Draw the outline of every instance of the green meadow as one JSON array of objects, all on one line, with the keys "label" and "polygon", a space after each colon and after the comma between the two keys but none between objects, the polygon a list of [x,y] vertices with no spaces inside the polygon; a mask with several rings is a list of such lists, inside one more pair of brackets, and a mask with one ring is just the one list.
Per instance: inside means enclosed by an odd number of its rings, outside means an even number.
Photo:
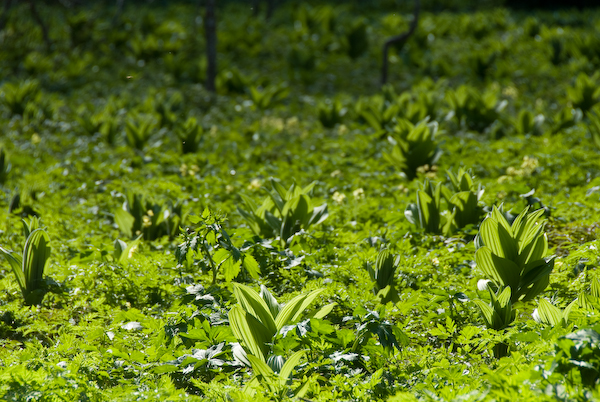
[{"label": "green meadow", "polygon": [[[216,12],[216,77],[212,77],[205,5],[189,2],[125,2],[121,12],[112,2],[81,5],[55,2],[15,3],[0,15],[0,51],[0,400],[18,401],[584,401],[600,399],[600,158],[600,10],[519,10],[469,2],[423,1],[416,17],[411,2],[305,2],[289,0],[268,11],[266,3],[219,2]],[[406,39],[388,44],[386,84],[382,83],[383,46],[389,38],[412,31]]]}]

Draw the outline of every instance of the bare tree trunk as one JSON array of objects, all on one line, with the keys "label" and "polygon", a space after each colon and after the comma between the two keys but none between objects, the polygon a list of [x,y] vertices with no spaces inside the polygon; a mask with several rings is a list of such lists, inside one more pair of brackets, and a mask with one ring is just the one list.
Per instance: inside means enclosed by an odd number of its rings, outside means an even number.
[{"label": "bare tree trunk", "polygon": [[124,0],[117,0],[116,3],[116,9],[112,24],[113,24],[114,27],[117,23],[122,13],[124,4]]},{"label": "bare tree trunk", "polygon": [[207,62],[206,88],[210,91],[215,92],[217,88],[215,84],[217,72],[216,57],[217,59],[217,47],[216,49],[217,41],[216,25],[215,8],[215,0],[206,0],[206,11],[204,23],[205,23],[206,48]]},{"label": "bare tree trunk", "polygon": [[2,14],[0,17],[0,31],[4,30],[8,18],[8,14],[10,10],[12,4],[12,0],[5,0]]},{"label": "bare tree trunk", "polygon": [[266,18],[268,21],[271,17],[274,11],[276,4],[276,0],[267,0],[267,11]]},{"label": "bare tree trunk", "polygon": [[30,11],[34,19],[40,27],[42,31],[43,39],[46,45],[47,50],[50,51],[51,49],[51,42],[49,36],[48,28],[39,14],[35,5],[35,0],[28,0]]},{"label": "bare tree trunk", "polygon": [[400,35],[395,36],[389,39],[384,43],[383,52],[382,81],[381,79],[382,85],[387,82],[388,70],[388,54],[389,48],[392,44],[399,43],[404,44],[417,28],[419,15],[420,11],[420,0],[415,0],[415,7],[414,12],[413,19],[407,32]]},{"label": "bare tree trunk", "polygon": [[252,14],[255,18],[256,17],[259,15],[260,9],[260,0],[253,0],[252,5]]}]

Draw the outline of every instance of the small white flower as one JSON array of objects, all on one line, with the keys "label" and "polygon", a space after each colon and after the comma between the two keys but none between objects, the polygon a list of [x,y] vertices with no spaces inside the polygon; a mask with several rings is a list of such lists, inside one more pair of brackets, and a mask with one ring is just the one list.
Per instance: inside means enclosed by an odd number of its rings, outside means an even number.
[{"label": "small white flower", "polygon": [[362,199],[365,197],[364,190],[361,188],[359,188],[353,191],[353,195],[355,199]]},{"label": "small white flower", "polygon": [[252,179],[250,184],[248,187],[249,190],[257,190],[261,188],[262,184],[260,179],[256,178],[254,179]]},{"label": "small white flower", "polygon": [[346,195],[342,193],[336,191],[333,195],[332,198],[335,202],[339,204],[343,203],[346,197]]}]

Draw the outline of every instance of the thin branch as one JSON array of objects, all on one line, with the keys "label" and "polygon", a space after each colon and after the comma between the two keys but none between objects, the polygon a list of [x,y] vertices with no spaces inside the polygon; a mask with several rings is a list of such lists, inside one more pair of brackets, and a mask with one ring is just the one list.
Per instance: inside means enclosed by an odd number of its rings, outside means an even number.
[{"label": "thin branch", "polygon": [[383,52],[382,80],[382,85],[387,82],[388,70],[388,57],[389,47],[393,44],[399,43],[404,44],[417,28],[420,11],[420,0],[415,0],[415,5],[413,19],[407,32],[390,38],[384,43]]}]

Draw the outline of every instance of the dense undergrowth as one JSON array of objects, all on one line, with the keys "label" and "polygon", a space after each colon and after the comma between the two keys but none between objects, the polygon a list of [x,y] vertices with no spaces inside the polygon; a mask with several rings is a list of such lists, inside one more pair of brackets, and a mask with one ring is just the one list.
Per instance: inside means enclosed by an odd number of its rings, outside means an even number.
[{"label": "dense undergrowth", "polygon": [[0,230],[0,390],[3,400],[281,400],[591,400],[599,397],[600,359],[599,197],[600,189],[600,14],[597,10],[518,13],[504,9],[458,12],[422,13],[417,31],[402,48],[391,51],[389,85],[380,86],[381,45],[387,37],[407,30],[411,15],[341,5],[312,7],[293,2],[282,5],[268,21],[237,4],[219,10],[217,94],[204,90],[206,70],[201,10],[192,5],[130,7],[116,22],[106,10],[41,7],[49,27],[51,47],[46,49],[39,29],[25,8],[14,8],[0,37],[1,219]]}]

